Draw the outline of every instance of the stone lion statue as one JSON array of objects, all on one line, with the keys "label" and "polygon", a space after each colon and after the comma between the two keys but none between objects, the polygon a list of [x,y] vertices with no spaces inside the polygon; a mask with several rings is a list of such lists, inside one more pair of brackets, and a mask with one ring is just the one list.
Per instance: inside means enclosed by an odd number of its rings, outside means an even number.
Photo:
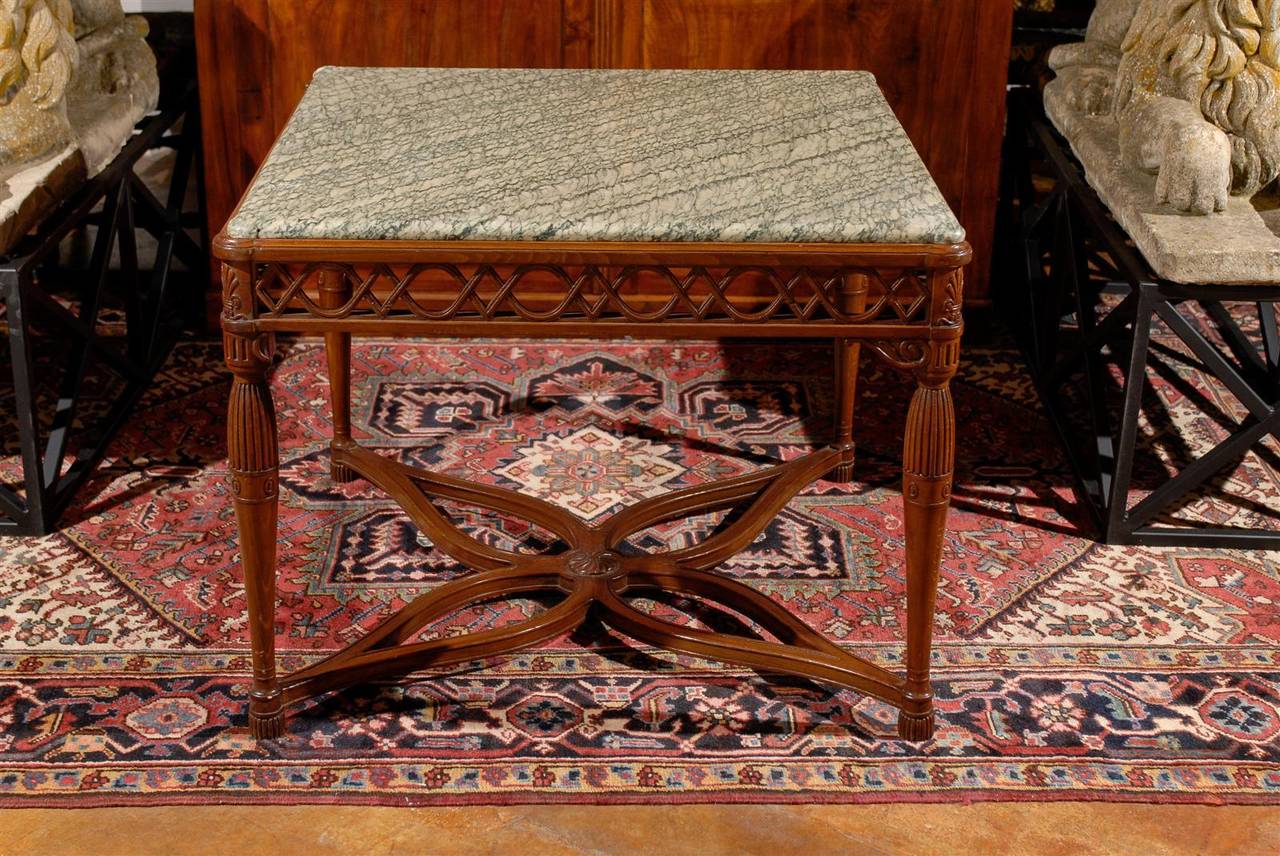
[{"label": "stone lion statue", "polygon": [[1253,196],[1280,176],[1280,0],[1099,0],[1084,43],[1057,47],[1049,60],[1058,77],[1050,85],[1065,93],[1073,108],[1087,115],[1109,115],[1117,121],[1121,156],[1132,165],[1157,174],[1156,201],[1199,215],[1225,209],[1229,194]]},{"label": "stone lion statue", "polygon": [[74,35],[73,11],[70,0],[0,0],[0,111],[5,121],[0,124],[0,164],[31,159],[69,141],[70,129],[63,98],[78,63],[79,53]]}]

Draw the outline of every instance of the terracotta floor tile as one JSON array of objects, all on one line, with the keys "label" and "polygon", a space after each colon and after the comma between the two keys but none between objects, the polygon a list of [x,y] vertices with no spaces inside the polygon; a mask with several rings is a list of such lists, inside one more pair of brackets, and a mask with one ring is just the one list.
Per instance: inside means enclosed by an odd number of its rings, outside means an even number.
[{"label": "terracotta floor tile", "polygon": [[801,843],[804,856],[821,856],[850,853],[855,844],[857,853],[875,856],[892,852],[812,817],[808,817],[787,806],[740,805],[611,807],[605,815],[575,806],[532,806],[516,824],[552,832],[558,839],[582,848],[582,852],[625,856],[654,853],[659,845],[663,856],[705,856],[709,854],[782,854]]},{"label": "terracotta floor tile", "polygon": [[[1280,852],[1280,807],[1153,806],[1149,805],[1063,802],[1038,804],[1012,803],[912,807],[901,805],[866,806],[847,812],[828,806],[798,806],[793,809],[798,818],[830,824],[863,841],[872,842],[892,853],[947,852],[963,847],[977,853],[1004,853],[1075,856],[1083,852],[1152,856],[1193,854],[1244,854]],[[930,850],[928,844],[946,845],[940,850]]]},{"label": "terracotta floor tile", "polygon": [[1280,852],[1280,807],[1159,806],[1087,803],[1012,804],[981,803],[970,805],[770,806],[751,805],[629,806],[545,806],[426,809],[311,806],[271,807],[203,806],[140,809],[0,810],[0,854],[55,854],[59,856],[180,856],[215,853],[332,854],[485,854],[619,856],[660,852],[665,856],[732,854],[819,856],[826,854],[1023,854],[1076,856],[1087,853],[1182,856],[1188,854],[1247,856]]}]

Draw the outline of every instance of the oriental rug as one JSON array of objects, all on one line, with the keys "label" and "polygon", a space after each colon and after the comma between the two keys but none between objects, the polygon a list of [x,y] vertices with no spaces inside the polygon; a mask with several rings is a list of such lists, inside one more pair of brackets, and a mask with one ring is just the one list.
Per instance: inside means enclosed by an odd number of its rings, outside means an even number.
[{"label": "oriental rug", "polygon": [[[181,344],[57,536],[0,540],[0,805],[361,802],[416,805],[535,802],[925,801],[1086,799],[1244,803],[1280,801],[1280,557],[1263,552],[1108,547],[1094,543],[1075,509],[1069,471],[1012,348],[969,347],[955,387],[961,446],[939,598],[935,671],[938,736],[918,746],[893,739],[894,710],[854,692],[657,653],[594,626],[520,656],[345,691],[293,712],[284,741],[257,747],[244,729],[248,669],[245,610],[224,461],[226,382],[217,342]],[[819,345],[532,342],[363,343],[354,348],[356,434],[384,453],[544,497],[594,521],[639,498],[793,457],[825,440],[831,418],[831,350]],[[284,341],[274,382],[282,434],[279,641],[285,666],[296,667],[348,642],[408,600],[463,573],[421,537],[389,500],[363,481],[335,487],[326,476],[327,391],[319,342]],[[899,668],[904,613],[899,463],[908,381],[864,360],[855,484],[814,483],[753,544],[720,570],[768,593],[823,633],[888,668]],[[1136,483],[1155,485],[1169,460],[1212,444],[1238,407],[1183,354],[1164,349]],[[1256,525],[1280,506],[1280,456],[1267,445],[1184,513],[1230,525]],[[481,604],[427,631],[463,633],[522,619],[547,605],[533,600]],[[492,544],[538,549],[541,534],[516,521],[455,507],[447,510]],[[648,605],[666,615],[731,630],[742,622],[691,600],[670,599]],[[649,530],[636,546],[697,541],[719,524],[713,516]]]}]

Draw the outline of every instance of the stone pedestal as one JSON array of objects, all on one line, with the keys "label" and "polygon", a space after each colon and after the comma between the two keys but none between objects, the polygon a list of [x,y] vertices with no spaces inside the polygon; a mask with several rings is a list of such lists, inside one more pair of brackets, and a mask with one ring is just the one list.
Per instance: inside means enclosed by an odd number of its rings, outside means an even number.
[{"label": "stone pedestal", "polygon": [[[59,31],[65,41],[74,32],[75,40],[60,42],[61,57],[75,66],[63,92],[49,104],[32,103],[35,84],[31,74],[0,111],[0,192],[0,254],[7,252],[58,205],[80,183],[104,169],[130,137],[135,124],[158,104],[159,86],[154,57],[146,43],[147,22],[139,16],[125,17],[118,0],[73,0],[74,20],[71,32]],[[28,21],[22,36],[34,38],[35,25]],[[2,47],[23,53],[21,43]]]},{"label": "stone pedestal", "polygon": [[1231,195],[1224,211],[1203,215],[1181,212],[1155,202],[1155,176],[1130,166],[1120,155],[1118,124],[1110,114],[1086,115],[1075,108],[1068,92],[1055,81],[1045,89],[1046,114],[1067,140],[1084,167],[1087,180],[1137,246],[1158,276],[1179,283],[1219,284],[1280,283],[1280,201],[1263,194],[1250,199]]},{"label": "stone pedestal", "polygon": [[0,253],[4,253],[54,209],[63,198],[87,177],[84,160],[76,146],[69,144],[54,155],[32,163],[0,168]]}]

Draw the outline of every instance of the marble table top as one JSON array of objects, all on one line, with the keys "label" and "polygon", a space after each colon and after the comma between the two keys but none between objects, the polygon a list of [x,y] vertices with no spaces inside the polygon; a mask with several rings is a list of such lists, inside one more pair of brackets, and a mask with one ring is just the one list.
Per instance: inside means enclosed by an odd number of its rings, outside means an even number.
[{"label": "marble table top", "polygon": [[950,244],[964,239],[962,229],[869,73],[834,71],[699,71],[347,68],[321,68],[226,230],[234,238],[905,243]]}]

